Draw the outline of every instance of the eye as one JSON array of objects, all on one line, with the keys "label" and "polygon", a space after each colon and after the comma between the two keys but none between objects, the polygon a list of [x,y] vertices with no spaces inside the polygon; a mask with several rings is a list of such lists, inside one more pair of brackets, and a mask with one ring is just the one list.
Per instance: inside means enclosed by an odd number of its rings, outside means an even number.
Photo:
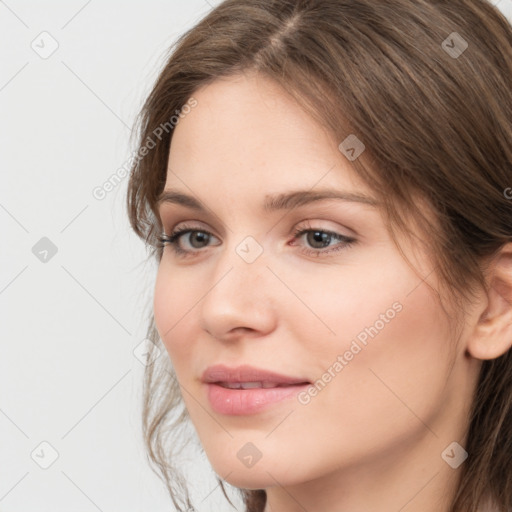
[{"label": "eye", "polygon": [[[294,237],[290,245],[295,246],[297,240],[303,240],[308,246],[303,247],[300,252],[309,256],[313,256],[320,257],[347,248],[356,242],[355,238],[349,237],[336,232],[320,228],[316,228],[310,225],[297,229],[293,233]],[[207,248],[209,245],[220,245],[220,242],[211,244],[212,240],[219,240],[213,234],[206,230],[191,226],[184,225],[175,230],[169,235],[164,234],[157,238],[161,247],[170,246],[176,255],[182,257],[192,257],[202,253],[201,249]]]},{"label": "eye", "polygon": [[197,251],[197,249],[201,249],[208,246],[208,244],[212,238],[217,239],[214,235],[207,231],[196,227],[190,227],[185,225],[180,228],[175,230],[169,235],[164,234],[158,238],[161,247],[164,247],[168,243],[177,255],[186,256]]},{"label": "eye", "polygon": [[303,239],[310,246],[302,248],[301,252],[308,255],[319,256],[339,251],[348,247],[356,242],[356,239],[332,231],[319,228],[308,227],[305,229],[297,229],[294,233],[294,240],[299,240]]}]

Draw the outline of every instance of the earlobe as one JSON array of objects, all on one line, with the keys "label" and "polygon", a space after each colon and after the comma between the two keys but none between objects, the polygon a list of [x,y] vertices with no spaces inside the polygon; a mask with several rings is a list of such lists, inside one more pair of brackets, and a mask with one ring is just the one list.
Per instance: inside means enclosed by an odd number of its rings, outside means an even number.
[{"label": "earlobe", "polygon": [[471,356],[477,359],[485,360],[498,358],[511,349],[512,345],[512,242],[504,246],[490,264],[488,271],[488,281],[489,289],[487,295],[487,307],[481,314],[468,342],[467,349]]}]

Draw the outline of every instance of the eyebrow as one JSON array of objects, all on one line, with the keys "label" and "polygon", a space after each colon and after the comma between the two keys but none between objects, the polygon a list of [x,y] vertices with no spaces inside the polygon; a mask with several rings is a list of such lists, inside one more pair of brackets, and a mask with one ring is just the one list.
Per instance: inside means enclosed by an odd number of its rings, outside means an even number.
[{"label": "eyebrow", "polygon": [[[329,199],[334,199],[349,202],[354,202],[366,204],[374,207],[378,207],[378,201],[371,197],[363,194],[349,192],[345,192],[333,189],[325,189],[317,191],[303,190],[294,191],[275,195],[266,195],[263,205],[263,211],[267,213],[283,210],[288,210],[314,202]],[[201,202],[194,197],[178,191],[170,190],[164,190],[160,195],[157,201],[157,207],[165,203],[178,204],[203,213],[207,213],[207,209],[203,206]]]}]

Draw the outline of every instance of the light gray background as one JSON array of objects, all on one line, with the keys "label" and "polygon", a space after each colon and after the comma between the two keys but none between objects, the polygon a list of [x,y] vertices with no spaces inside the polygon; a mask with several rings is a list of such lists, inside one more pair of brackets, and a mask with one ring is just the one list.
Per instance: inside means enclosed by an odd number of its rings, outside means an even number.
[{"label": "light gray background", "polygon": [[[146,253],[142,243],[131,233],[125,211],[126,178],[100,201],[91,193],[127,161],[132,148],[127,143],[133,120],[161,67],[167,47],[221,0],[154,0],[143,2],[112,0],[34,1],[0,0],[0,164],[2,184],[0,191],[0,338],[0,512],[63,511],[160,511],[173,509],[163,486],[147,465],[140,434],[140,401],[143,364],[137,359],[146,330],[146,319],[151,307],[155,266],[145,263]],[[230,510],[203,456],[195,453],[186,469],[193,473],[193,495],[200,511]],[[494,1],[512,21],[512,0]],[[58,251],[53,254],[44,238],[48,238]],[[41,467],[53,461],[53,449],[59,456],[46,470]]]}]

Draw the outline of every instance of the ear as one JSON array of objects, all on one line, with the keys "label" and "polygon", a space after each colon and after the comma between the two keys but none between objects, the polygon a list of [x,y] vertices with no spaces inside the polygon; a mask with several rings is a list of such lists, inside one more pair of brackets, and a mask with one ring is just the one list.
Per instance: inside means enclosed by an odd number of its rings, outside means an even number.
[{"label": "ear", "polygon": [[492,260],[488,268],[487,275],[488,288],[487,299],[487,306],[480,316],[468,341],[467,349],[472,357],[483,360],[494,359],[506,353],[512,346],[512,243],[506,243]]}]

